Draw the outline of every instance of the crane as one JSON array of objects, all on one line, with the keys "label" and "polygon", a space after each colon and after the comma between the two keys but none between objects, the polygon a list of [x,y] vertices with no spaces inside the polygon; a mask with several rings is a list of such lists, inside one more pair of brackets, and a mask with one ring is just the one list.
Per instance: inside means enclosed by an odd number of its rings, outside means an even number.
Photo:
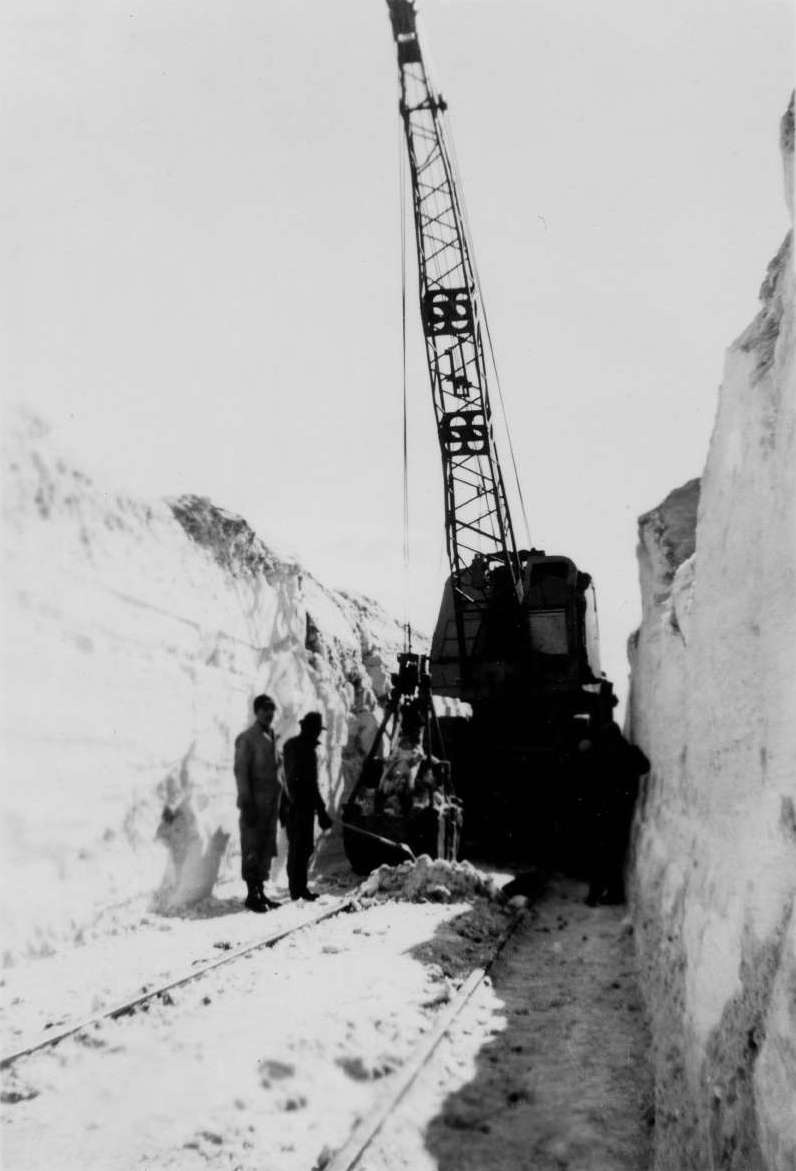
[{"label": "crane", "polygon": [[470,680],[478,635],[487,603],[485,574],[497,563],[519,603],[524,595],[522,568],[494,437],[484,341],[485,325],[476,271],[445,126],[446,103],[433,86],[420,50],[414,0],[387,0],[397,50],[401,92],[400,103],[410,168],[419,279],[420,311],[443,469],[447,550],[451,573],[449,597],[452,624],[435,659],[453,661],[463,676]]},{"label": "crane", "polygon": [[[503,775],[504,824],[510,824],[522,802],[539,812],[541,791],[548,792],[568,746],[587,729],[609,722],[614,701],[611,683],[600,673],[595,594],[590,574],[581,572],[570,558],[518,547],[494,435],[486,347],[491,341],[446,118],[447,103],[432,84],[418,37],[416,0],[386,0],[397,54],[402,118],[409,164],[418,270],[419,307],[443,470],[446,542],[450,569],[431,645],[430,674],[433,692],[469,701],[473,706],[475,727],[457,754],[471,777],[470,796],[482,794],[486,747],[492,754],[491,771]],[[495,769],[494,745],[501,745],[502,759]]]}]

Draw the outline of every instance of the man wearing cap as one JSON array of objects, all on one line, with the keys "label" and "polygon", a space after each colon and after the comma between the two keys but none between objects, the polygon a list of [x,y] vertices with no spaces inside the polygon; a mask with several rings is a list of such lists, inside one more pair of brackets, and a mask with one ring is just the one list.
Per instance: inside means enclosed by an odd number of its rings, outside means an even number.
[{"label": "man wearing cap", "polygon": [[276,834],[281,787],[278,776],[278,761],[276,737],[272,727],[276,705],[271,697],[263,694],[253,700],[255,722],[236,738],[234,771],[237,786],[241,848],[242,877],[247,887],[246,908],[256,912],[264,912],[276,905],[264,895],[264,885],[269,875],[272,860],[277,851]]},{"label": "man wearing cap", "polygon": [[312,710],[300,720],[301,732],[285,743],[284,759],[286,787],[283,796],[283,818],[288,838],[288,853],[287,868],[291,899],[316,899],[317,895],[307,889],[307,874],[309,861],[314,849],[314,821],[316,813],[321,830],[329,829],[332,824],[319,790],[316,748],[323,726],[321,713]]}]

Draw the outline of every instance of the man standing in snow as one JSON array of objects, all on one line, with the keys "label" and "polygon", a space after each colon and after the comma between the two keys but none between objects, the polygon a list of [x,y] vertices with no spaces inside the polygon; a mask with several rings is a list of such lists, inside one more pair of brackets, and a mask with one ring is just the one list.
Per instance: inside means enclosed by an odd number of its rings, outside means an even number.
[{"label": "man standing in snow", "polygon": [[256,912],[264,912],[276,905],[264,895],[264,883],[268,878],[272,860],[277,851],[276,834],[281,787],[278,776],[278,762],[276,738],[272,728],[276,705],[268,695],[258,695],[253,702],[255,722],[236,738],[234,771],[237,784],[241,849],[242,876],[247,887],[246,908]]},{"label": "man standing in snow", "polygon": [[332,824],[319,791],[316,747],[323,727],[321,713],[312,710],[301,719],[301,733],[286,742],[284,757],[286,786],[283,797],[283,816],[288,838],[288,878],[291,898],[314,900],[318,896],[307,889],[308,864],[314,848],[314,821],[316,812],[321,830],[329,829]]}]

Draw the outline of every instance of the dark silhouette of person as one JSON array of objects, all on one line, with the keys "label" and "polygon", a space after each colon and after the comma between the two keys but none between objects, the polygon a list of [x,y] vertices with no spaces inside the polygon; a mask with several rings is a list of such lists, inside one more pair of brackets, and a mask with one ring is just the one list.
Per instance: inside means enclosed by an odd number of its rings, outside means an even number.
[{"label": "dark silhouette of person", "polygon": [[264,885],[269,876],[271,863],[277,851],[276,835],[281,787],[278,776],[278,755],[276,737],[272,727],[276,706],[271,696],[261,694],[253,700],[254,723],[236,738],[234,770],[238,795],[242,877],[247,887],[246,908],[256,912],[263,912],[277,905],[265,896]]},{"label": "dark silhouette of person", "polygon": [[640,749],[626,740],[614,720],[599,734],[593,746],[594,783],[590,786],[587,801],[590,843],[589,889],[586,901],[588,905],[607,904],[620,904],[625,901],[624,866],[640,777],[649,770],[649,761]]},{"label": "dark silhouette of person", "polygon": [[287,741],[284,750],[285,785],[280,816],[286,828],[288,843],[287,871],[291,898],[313,900],[319,897],[307,887],[308,865],[314,849],[314,822],[316,814],[321,830],[329,829],[332,824],[319,790],[316,748],[321,733],[324,729],[321,714],[311,710],[300,720],[300,734]]}]

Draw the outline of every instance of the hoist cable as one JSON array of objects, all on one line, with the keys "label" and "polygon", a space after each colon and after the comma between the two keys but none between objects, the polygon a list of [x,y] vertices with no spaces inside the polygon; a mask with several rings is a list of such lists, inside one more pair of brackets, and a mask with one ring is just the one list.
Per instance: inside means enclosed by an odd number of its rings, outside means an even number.
[{"label": "hoist cable", "polygon": [[405,651],[411,650],[411,632],[409,612],[410,594],[409,490],[408,485],[408,407],[407,384],[407,301],[406,278],[406,157],[403,139],[403,128],[399,125],[399,161],[400,209],[402,325],[402,480],[403,497],[402,540],[404,587],[404,611]]},{"label": "hoist cable", "polygon": [[[523,492],[519,475],[518,466],[505,403],[499,371],[497,365],[488,317],[482,300],[482,307],[490,354],[495,377],[511,462],[525,530],[526,542],[529,548],[531,544],[530,527]],[[476,268],[476,279],[480,288],[480,278]]]}]

